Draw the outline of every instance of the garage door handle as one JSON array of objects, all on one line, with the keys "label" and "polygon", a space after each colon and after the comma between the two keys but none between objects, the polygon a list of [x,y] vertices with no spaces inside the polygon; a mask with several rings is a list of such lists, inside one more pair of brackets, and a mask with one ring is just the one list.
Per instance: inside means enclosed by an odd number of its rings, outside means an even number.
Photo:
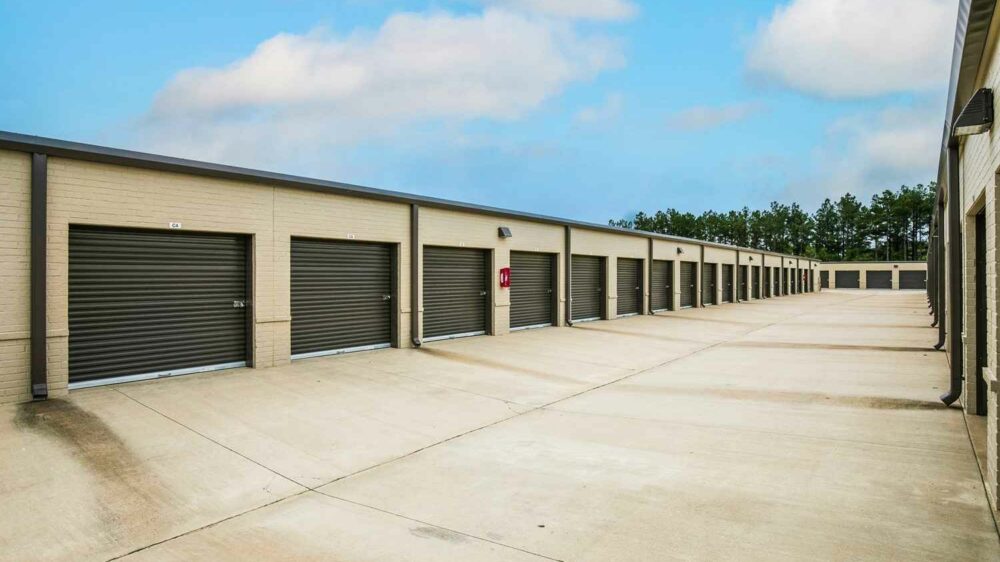
[{"label": "garage door handle", "polygon": [[386,294],[382,295],[382,301],[387,301],[391,300],[391,294]]},{"label": "garage door handle", "polygon": [[246,308],[246,301],[244,300],[234,300],[233,303],[233,308]]},{"label": "garage door handle", "polygon": [[486,296],[488,294],[487,291],[483,290],[484,291],[480,291],[480,296]]}]

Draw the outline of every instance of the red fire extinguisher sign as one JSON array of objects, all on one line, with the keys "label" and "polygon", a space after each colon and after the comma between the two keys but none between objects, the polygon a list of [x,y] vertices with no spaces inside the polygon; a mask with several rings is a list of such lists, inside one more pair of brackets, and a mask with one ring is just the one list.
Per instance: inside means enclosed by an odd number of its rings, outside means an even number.
[{"label": "red fire extinguisher sign", "polygon": [[499,272],[499,282],[501,288],[509,288],[511,283],[511,269],[508,267],[502,267]]}]

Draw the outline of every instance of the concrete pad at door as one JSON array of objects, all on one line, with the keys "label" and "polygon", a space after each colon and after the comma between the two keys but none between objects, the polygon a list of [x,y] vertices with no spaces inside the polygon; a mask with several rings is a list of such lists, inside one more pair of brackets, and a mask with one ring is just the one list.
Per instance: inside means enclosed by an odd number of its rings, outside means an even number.
[{"label": "concrete pad at door", "polygon": [[0,560],[15,562],[30,560],[105,560],[253,509],[302,491],[301,487],[248,460],[184,428],[113,390],[75,392],[71,399],[0,408]]},{"label": "concrete pad at door", "polygon": [[618,417],[541,410],[528,414],[322,488],[324,493],[504,543],[561,560],[659,560],[892,559],[948,559],[985,560],[995,556],[999,544],[974,463],[966,454],[677,424]]},{"label": "concrete pad at door", "polygon": [[243,517],[221,523],[124,558],[128,562],[182,562],[201,560],[242,562],[248,560],[314,562],[338,560],[354,562],[375,562],[460,560],[490,562],[538,562],[546,559],[491,542],[324,496],[313,491],[250,513]]},{"label": "concrete pad at door", "polygon": [[503,401],[417,381],[403,377],[322,358],[264,370],[243,370],[119,387],[120,391],[219,443],[310,488],[409,453],[461,433],[513,416],[520,410]]}]

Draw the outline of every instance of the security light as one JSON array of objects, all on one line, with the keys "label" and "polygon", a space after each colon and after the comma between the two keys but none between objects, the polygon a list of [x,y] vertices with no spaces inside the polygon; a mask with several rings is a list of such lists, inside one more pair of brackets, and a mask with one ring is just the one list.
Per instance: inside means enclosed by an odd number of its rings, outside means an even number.
[{"label": "security light", "polygon": [[508,238],[512,237],[512,233],[510,228],[502,226],[498,228],[498,234],[500,238]]},{"label": "security light", "polygon": [[952,135],[956,137],[974,135],[989,131],[993,122],[993,97],[991,89],[984,88],[977,91],[970,99],[954,122]]},{"label": "security light", "polygon": [[677,249],[676,247],[677,254],[683,254],[684,252],[683,248],[678,247]]}]

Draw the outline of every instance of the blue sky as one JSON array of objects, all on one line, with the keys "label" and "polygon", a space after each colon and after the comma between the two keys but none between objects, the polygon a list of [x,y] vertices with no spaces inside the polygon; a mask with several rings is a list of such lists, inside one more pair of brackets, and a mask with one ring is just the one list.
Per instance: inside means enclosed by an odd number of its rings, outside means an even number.
[{"label": "blue sky", "polygon": [[672,207],[695,212],[797,201],[811,209],[824,197],[852,192],[866,198],[874,191],[934,179],[957,0],[752,0],[700,2],[611,0],[281,1],[133,3],[129,2],[0,2],[0,129],[274,170],[599,222],[644,210]]}]

